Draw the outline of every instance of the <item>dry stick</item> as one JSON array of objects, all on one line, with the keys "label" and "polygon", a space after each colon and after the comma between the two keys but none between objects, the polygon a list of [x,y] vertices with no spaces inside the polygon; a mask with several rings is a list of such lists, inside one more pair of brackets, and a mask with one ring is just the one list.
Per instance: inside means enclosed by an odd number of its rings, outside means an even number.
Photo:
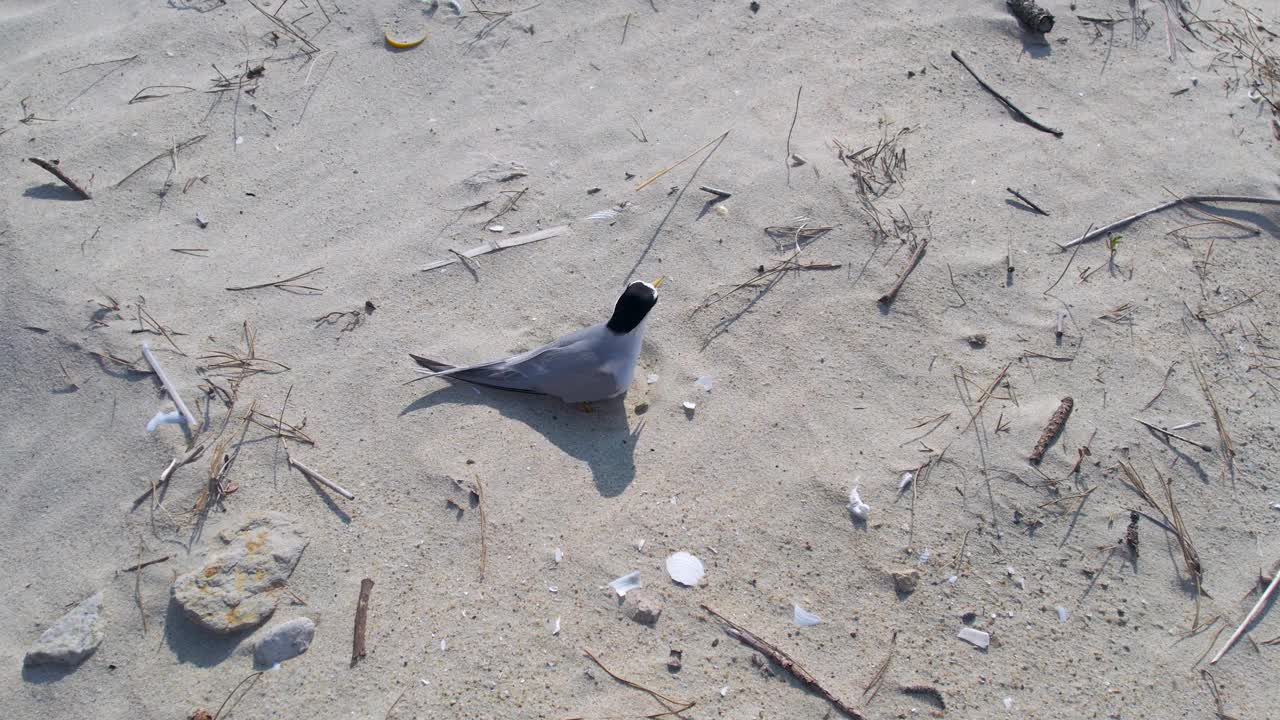
[{"label": "dry stick", "polygon": [[[142,576],[142,572],[137,572],[135,576],[135,581],[134,596],[136,604],[140,612],[142,630],[144,637],[147,633],[147,623],[144,604],[142,599],[140,585]],[[139,537],[138,562],[134,568],[140,568],[145,566],[141,560],[144,548],[141,537]]]},{"label": "dry stick", "polygon": [[119,572],[134,572],[146,567],[168,561],[174,557],[173,555],[167,555],[162,557],[138,563],[132,566],[123,569]]},{"label": "dry stick", "polygon": [[786,154],[784,157],[784,165],[786,166],[787,180],[788,187],[790,186],[791,166],[790,157],[791,159],[791,140],[793,131],[798,117],[798,113],[801,94],[803,87],[802,84],[798,89],[795,104],[795,108],[786,141]]},{"label": "dry stick", "polygon": [[[232,287],[224,288],[229,291],[241,291],[271,287],[283,288],[286,287],[295,287],[291,283],[320,271],[324,267],[318,267],[282,280],[255,284],[246,286]],[[319,289],[306,286],[295,286],[302,289],[315,290]]]},{"label": "dry stick", "polygon": [[1192,360],[1193,368],[1203,392],[1208,400],[1219,434],[1220,446],[1226,461],[1223,470],[1224,475],[1230,473],[1234,483],[1234,463],[1235,451],[1233,442],[1226,427],[1225,420],[1197,361],[1193,355]]},{"label": "dry stick", "polygon": [[731,630],[729,634],[755,650],[765,655],[791,674],[804,685],[832,704],[834,707],[852,720],[865,720],[864,716],[821,685],[813,675],[783,651],[748,630],[725,617],[707,605],[702,603],[702,608],[729,626]]},{"label": "dry stick", "polygon": [[960,56],[954,49],[950,55],[965,68],[983,88],[991,94],[1014,114],[1016,118],[1039,130],[1059,137],[1063,137],[1063,131],[1046,126],[1033,119],[1015,105],[1011,100],[994,89],[979,77],[976,73]]},{"label": "dry stick", "polygon": [[1114,222],[1085,234],[1078,238],[1064,245],[1059,245],[1063,250],[1092,240],[1102,236],[1142,218],[1182,204],[1217,202],[1229,202],[1280,205],[1280,198],[1269,198],[1250,196],[1218,195],[1187,195],[1161,204],[1149,209]]},{"label": "dry stick", "polygon": [[1049,506],[1063,501],[1075,499],[1081,499],[1086,498],[1097,489],[1097,485],[1084,492],[1066,496],[1060,497],[1037,506],[1039,510]]},{"label": "dry stick", "polygon": [[484,582],[487,563],[487,522],[485,508],[485,494],[482,481],[477,474],[476,479],[477,486],[476,490],[478,515],[480,524],[480,542],[481,546],[480,567],[480,572],[479,576],[480,582]]},{"label": "dry stick", "polygon": [[1006,190],[1018,199],[1028,205],[1034,211],[1044,216],[1049,216],[1050,214],[1041,208],[1035,203],[1013,188],[1007,187]]},{"label": "dry stick", "polygon": [[953,272],[949,262],[947,266],[952,289],[960,300],[961,301],[961,305],[953,307],[963,307],[967,305],[967,302],[961,294],[956,286]]},{"label": "dry stick", "polygon": [[265,671],[259,671],[251,674],[240,681],[228,695],[213,716],[213,720],[218,720],[223,709],[234,695],[236,691],[248,681],[253,680],[249,688],[246,688],[245,693],[241,695],[242,699],[256,681],[256,680],[262,676]]},{"label": "dry stick", "polygon": [[27,159],[32,163],[52,174],[69,188],[78,194],[84,199],[91,200],[92,198],[91,194],[61,170],[57,163],[53,162],[37,157],[31,157]]},{"label": "dry stick", "polygon": [[155,156],[131,172],[111,187],[116,188],[120,187],[127,181],[152,164],[164,158],[172,156],[175,152],[179,152],[202,141],[208,134],[201,134],[188,139]]},{"label": "dry stick", "polygon": [[863,697],[866,698],[866,702],[869,703],[874,699],[879,690],[885,675],[895,654],[898,630],[894,628],[891,638],[890,646],[888,654],[864,689]]},{"label": "dry stick", "polygon": [[1150,408],[1160,397],[1167,388],[1168,381],[1176,365],[1177,361],[1174,361],[1170,366],[1166,372],[1160,389],[1155,396],[1143,406],[1142,410],[1144,411]]},{"label": "dry stick", "polygon": [[1260,615],[1267,605],[1272,595],[1280,584],[1280,573],[1276,573],[1267,588],[1241,624],[1228,639],[1226,643],[1219,651],[1210,662],[1211,665],[1216,663],[1233,645],[1244,632],[1247,627]]},{"label": "dry stick", "polygon": [[690,159],[705,149],[725,138],[732,130],[726,130],[723,134],[713,139],[675,163],[659,171],[636,187],[634,191],[639,191],[651,183]]},{"label": "dry stick", "polygon": [[877,299],[878,304],[888,304],[892,303],[903,286],[906,280],[909,275],[925,254],[929,240],[926,238],[921,241],[905,267],[900,273],[894,285],[884,294]]},{"label": "dry stick", "polygon": [[709,193],[716,196],[721,199],[726,199],[732,196],[732,193],[727,191],[704,185],[699,186],[699,190]]},{"label": "dry stick", "polygon": [[[612,678],[629,687],[645,692],[667,708],[666,712],[641,716],[648,719],[658,718],[670,715],[678,715],[695,706],[696,701],[686,701],[675,699],[618,675],[605,666],[589,649],[583,648],[583,653]],[[583,720],[582,717],[570,720]]]},{"label": "dry stick", "polygon": [[390,717],[392,712],[395,708],[398,705],[410,688],[405,688],[397,697],[396,699],[388,709],[384,715],[384,720],[388,720]]},{"label": "dry stick", "polygon": [[371,592],[375,582],[370,578],[366,578],[361,581],[361,586],[356,609],[354,625],[353,648],[351,662],[351,667],[355,666],[360,659],[366,656],[366,630],[368,606]]},{"label": "dry stick", "polygon": [[1039,464],[1050,443],[1061,431],[1072,411],[1074,403],[1073,398],[1067,396],[1061,400],[1060,405],[1051,417],[1048,423],[1041,434],[1030,456],[1031,464]]},{"label": "dry stick", "polygon": [[152,352],[148,344],[145,340],[142,344],[143,354],[155,372],[165,390],[174,402],[177,408],[184,418],[189,430],[194,434],[198,429],[197,421]]},{"label": "dry stick", "polygon": [[286,454],[287,464],[297,469],[310,478],[336,492],[349,500],[354,500],[355,496],[350,492],[344,488],[329,480],[319,473],[293,458],[286,448]]},{"label": "dry stick", "polygon": [[1150,429],[1163,435],[1167,438],[1176,439],[1194,446],[1206,452],[1212,452],[1213,448],[1208,445],[1179,435],[1138,418],[1134,417],[1132,419]]}]

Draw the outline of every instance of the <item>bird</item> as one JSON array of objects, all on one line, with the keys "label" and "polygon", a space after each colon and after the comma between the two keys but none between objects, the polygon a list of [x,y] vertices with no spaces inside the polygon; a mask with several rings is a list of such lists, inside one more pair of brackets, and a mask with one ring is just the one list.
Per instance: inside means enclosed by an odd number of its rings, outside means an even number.
[{"label": "bird", "polygon": [[625,394],[633,379],[648,315],[658,301],[657,287],[663,282],[661,278],[651,283],[639,281],[629,283],[616,303],[611,317],[606,321],[572,332],[536,349],[509,357],[473,365],[457,366],[410,353],[424,377],[440,377],[498,389],[557,397],[568,403],[586,403],[613,398]]}]

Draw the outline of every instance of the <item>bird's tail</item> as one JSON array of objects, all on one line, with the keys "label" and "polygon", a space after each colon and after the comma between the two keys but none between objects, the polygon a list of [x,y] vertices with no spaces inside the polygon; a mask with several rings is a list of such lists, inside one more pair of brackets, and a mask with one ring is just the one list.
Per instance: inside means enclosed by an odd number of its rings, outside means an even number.
[{"label": "bird's tail", "polygon": [[429,373],[439,373],[454,369],[456,366],[416,355],[410,353],[410,357],[422,368]]},{"label": "bird's tail", "polygon": [[489,381],[483,375],[473,376],[476,366],[460,367],[416,355],[409,355],[420,367],[421,376],[414,381],[432,377],[440,377],[495,389],[532,394],[543,394],[536,391],[495,382]]}]

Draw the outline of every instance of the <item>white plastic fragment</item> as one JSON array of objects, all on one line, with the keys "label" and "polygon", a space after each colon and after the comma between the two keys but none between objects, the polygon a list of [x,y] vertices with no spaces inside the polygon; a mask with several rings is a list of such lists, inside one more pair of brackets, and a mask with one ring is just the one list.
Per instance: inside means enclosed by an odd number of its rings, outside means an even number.
[{"label": "white plastic fragment", "polygon": [[712,391],[714,382],[710,376],[701,376],[695,380],[693,384],[708,393]]},{"label": "white plastic fragment", "polygon": [[958,579],[958,575],[952,575],[947,578],[948,583],[953,585],[957,583]]},{"label": "white plastic fragment", "polygon": [[447,640],[443,639],[441,639],[440,644],[440,650],[442,651],[446,651],[448,647]]},{"label": "white plastic fragment", "polygon": [[988,648],[990,641],[990,637],[989,633],[969,627],[964,627],[959,632],[957,637],[979,648],[984,649]]},{"label": "white plastic fragment", "polygon": [[553,556],[554,561],[557,565],[561,563],[563,559],[563,553],[561,548],[557,547],[554,549]]},{"label": "white plastic fragment", "polygon": [[898,494],[902,494],[910,486],[914,479],[914,474],[909,471],[903,473],[897,487]]},{"label": "white plastic fragment", "polygon": [[1006,566],[1006,572],[1009,577],[1016,575],[1016,569],[1011,566]]},{"label": "white plastic fragment", "polygon": [[609,586],[621,597],[625,596],[629,591],[642,587],[639,571],[634,571],[618,578],[609,583]]},{"label": "white plastic fragment", "polygon": [[1003,700],[1003,704],[1006,710],[1011,710],[1015,700],[1011,697],[1005,697]]},{"label": "white plastic fragment", "polygon": [[681,404],[683,408],[688,411],[692,411],[696,409],[696,403],[689,401],[685,401]]},{"label": "white plastic fragment", "polygon": [[929,548],[925,548],[920,554],[918,559],[918,563],[922,565],[927,563],[931,556],[931,552]]},{"label": "white plastic fragment", "polygon": [[802,627],[808,627],[816,625],[822,622],[820,617],[805,610],[797,604],[793,604],[793,620],[796,625]]},{"label": "white plastic fragment", "polygon": [[679,551],[670,555],[666,560],[666,570],[673,581],[689,587],[696,587],[705,574],[704,564],[695,556],[685,551]]},{"label": "white plastic fragment", "polygon": [[170,412],[160,411],[147,423],[146,429],[148,433],[154,432],[160,424],[182,424],[184,419],[181,413],[175,410]]},{"label": "white plastic fragment", "polygon": [[487,226],[487,230],[494,232],[501,232],[505,230],[505,226],[498,224]]},{"label": "white plastic fragment", "polygon": [[872,508],[861,500],[856,483],[850,490],[848,509],[851,514],[858,519],[866,521]]},{"label": "white plastic fragment", "polygon": [[646,541],[645,539],[637,539],[634,545],[638,552],[642,552],[645,545]]},{"label": "white plastic fragment", "polygon": [[726,697],[729,691],[729,686],[722,686],[719,691],[722,697]]},{"label": "white plastic fragment", "polygon": [[548,621],[547,625],[550,633],[554,636],[560,634],[561,624],[561,617],[557,616],[554,620]]},{"label": "white plastic fragment", "polygon": [[1056,609],[1058,619],[1061,624],[1066,624],[1068,617],[1068,612],[1065,607],[1059,606]]},{"label": "white plastic fragment", "polygon": [[659,375],[655,373],[651,373],[646,376],[646,383],[651,385],[657,383],[659,380]]}]

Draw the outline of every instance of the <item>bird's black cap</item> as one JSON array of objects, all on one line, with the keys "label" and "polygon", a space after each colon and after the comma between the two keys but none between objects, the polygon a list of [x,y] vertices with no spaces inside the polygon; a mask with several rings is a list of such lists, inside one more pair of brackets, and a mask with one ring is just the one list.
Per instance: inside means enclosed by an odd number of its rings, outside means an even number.
[{"label": "bird's black cap", "polygon": [[606,327],[615,334],[626,334],[638,327],[657,302],[657,290],[651,283],[637,281],[630,283],[618,300],[613,313]]}]

